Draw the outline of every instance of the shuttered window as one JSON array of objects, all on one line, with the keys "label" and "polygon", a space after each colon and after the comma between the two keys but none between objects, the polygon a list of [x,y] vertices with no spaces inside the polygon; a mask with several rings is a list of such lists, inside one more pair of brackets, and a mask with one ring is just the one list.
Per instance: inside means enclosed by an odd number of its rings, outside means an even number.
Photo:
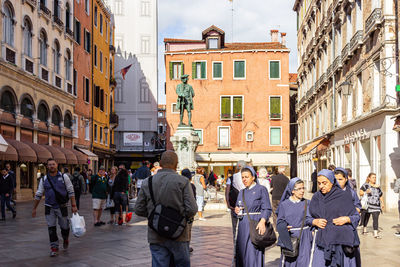
[{"label": "shuttered window", "polygon": [[239,119],[243,119],[243,96],[221,96],[221,120]]},{"label": "shuttered window", "polygon": [[269,64],[270,65],[269,67],[270,73],[269,78],[272,79],[280,79],[280,62],[278,61],[270,61]]},{"label": "shuttered window", "polygon": [[231,118],[231,97],[229,96],[227,97],[221,97],[221,118],[223,119],[227,119]]},{"label": "shuttered window", "polygon": [[237,79],[245,79],[246,77],[246,72],[245,67],[246,69],[245,62],[246,61],[234,61],[234,78]]},{"label": "shuttered window", "polygon": [[177,80],[181,78],[181,77],[184,73],[184,66],[183,62],[170,62],[169,65],[169,75],[171,80]]},{"label": "shuttered window", "polygon": [[270,109],[270,118],[273,119],[281,119],[281,97],[279,96],[273,96],[275,97],[270,97],[270,101],[269,105]]},{"label": "shuttered window", "polygon": [[275,127],[271,127],[270,130],[270,145],[281,145],[281,128]]},{"label": "shuttered window", "polygon": [[206,79],[207,75],[206,74],[206,62],[204,61],[200,61],[202,62],[193,62],[192,65],[192,75],[193,79]]},{"label": "shuttered window", "polygon": [[222,79],[222,62],[213,62],[213,79]]},{"label": "shuttered window", "polygon": [[242,107],[243,101],[242,103],[243,98],[241,96],[237,97],[233,97],[233,118],[237,119],[241,119],[242,117]]}]

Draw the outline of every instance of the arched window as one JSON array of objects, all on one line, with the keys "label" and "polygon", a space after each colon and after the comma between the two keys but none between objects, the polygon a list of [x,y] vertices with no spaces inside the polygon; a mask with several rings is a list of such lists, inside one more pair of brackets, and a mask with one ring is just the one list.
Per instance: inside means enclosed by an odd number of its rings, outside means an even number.
[{"label": "arched window", "polygon": [[12,46],[14,45],[14,25],[13,12],[12,7],[8,4],[10,3],[6,3],[4,6],[4,11],[3,30],[3,41],[9,45]]},{"label": "arched window", "polygon": [[52,123],[57,126],[61,126],[60,125],[62,121],[61,115],[58,109],[54,109],[52,113]]},{"label": "arched window", "polygon": [[24,54],[30,57],[32,57],[32,26],[30,21],[26,18],[24,21],[24,29],[23,33],[24,45]]},{"label": "arched window", "polygon": [[34,109],[33,105],[31,101],[31,100],[27,97],[23,99],[21,103],[21,114],[26,117],[31,118],[32,118],[33,113]]},{"label": "arched window", "polygon": [[53,59],[54,69],[55,73],[59,74],[60,72],[60,46],[58,41],[56,39],[54,42]]},{"label": "arched window", "polygon": [[11,113],[15,113],[15,100],[13,94],[9,91],[4,91],[1,97],[1,107],[3,110]]},{"label": "arched window", "polygon": [[53,3],[54,12],[54,16],[58,18],[60,17],[60,11],[59,13],[60,9],[59,4],[59,0],[54,0]]},{"label": "arched window", "polygon": [[71,58],[71,54],[69,50],[67,49],[65,57],[65,77],[67,81],[70,81],[71,79],[71,65],[72,67]]},{"label": "arched window", "polygon": [[48,45],[47,40],[47,35],[45,31],[43,29],[40,33],[39,46],[40,44],[40,64],[44,66],[47,66],[47,49]]},{"label": "arched window", "polygon": [[43,122],[47,122],[48,120],[48,109],[45,104],[41,103],[38,108],[38,119]]},{"label": "arched window", "polygon": [[71,29],[70,21],[70,17],[71,15],[69,3],[67,3],[66,6],[65,13],[66,19],[66,23],[65,25],[66,29]]},{"label": "arched window", "polygon": [[70,129],[72,128],[72,119],[70,114],[68,113],[67,113],[64,118],[64,127]]}]

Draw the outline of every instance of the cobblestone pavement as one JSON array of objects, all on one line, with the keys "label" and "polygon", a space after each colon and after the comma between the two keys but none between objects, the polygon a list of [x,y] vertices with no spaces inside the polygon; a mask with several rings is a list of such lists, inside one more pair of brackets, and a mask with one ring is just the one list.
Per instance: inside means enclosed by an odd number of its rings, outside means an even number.
[{"label": "cobblestone pavement", "polygon": [[[60,251],[60,255],[55,258],[49,258],[49,249],[47,228],[44,217],[43,201],[38,209],[37,218],[30,218],[32,203],[19,203],[17,207],[18,212],[16,220],[12,220],[9,212],[6,222],[0,222],[0,266],[69,266],[73,267],[88,266],[139,266],[143,267],[151,265],[151,258],[147,240],[147,230],[146,221],[135,216],[131,224],[125,227],[108,225],[94,228],[90,207],[91,201],[89,196],[83,196],[80,214],[85,216],[87,227],[87,234],[81,238],[71,237],[68,251]],[[195,249],[191,257],[192,266],[230,266],[232,259],[232,233],[229,213],[222,211],[207,211],[205,215],[208,221],[202,222],[196,220],[193,225],[191,246]],[[385,214],[381,217],[382,239],[376,240],[370,235],[361,237],[361,248],[363,260],[363,266],[400,266],[400,238],[394,237],[392,227],[398,223],[398,217],[393,214]],[[266,251],[266,266],[279,266],[279,248],[274,247]],[[109,220],[109,214],[106,210],[102,217],[104,221]]]}]

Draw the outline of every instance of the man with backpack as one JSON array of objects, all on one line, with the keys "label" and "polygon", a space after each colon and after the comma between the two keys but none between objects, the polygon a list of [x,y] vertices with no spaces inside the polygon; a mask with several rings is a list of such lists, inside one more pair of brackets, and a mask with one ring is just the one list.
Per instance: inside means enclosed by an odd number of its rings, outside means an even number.
[{"label": "man with backpack", "polygon": [[152,257],[152,267],[159,267],[169,266],[172,261],[174,266],[181,267],[190,266],[190,254],[189,250],[190,232],[190,228],[188,224],[192,222],[194,217],[197,212],[197,206],[190,183],[188,179],[176,173],[176,169],[178,164],[178,158],[176,153],[172,151],[167,151],[162,154],[160,164],[163,167],[156,174],[143,181],[135,206],[135,213],[139,216],[148,217],[148,240]]},{"label": "man with backpack", "polygon": [[71,182],[72,182],[74,188],[75,196],[77,207],[78,211],[80,208],[80,197],[82,192],[84,192],[85,181],[83,176],[80,173],[80,168],[78,167],[76,167],[72,176]]},{"label": "man with backpack", "polygon": [[76,214],[77,210],[75,199],[73,186],[68,176],[58,171],[58,163],[53,159],[48,159],[47,162],[48,173],[40,180],[38,189],[36,193],[32,213],[32,217],[36,217],[36,210],[44,193],[45,196],[45,215],[49,234],[51,251],[50,256],[53,257],[58,255],[59,247],[57,232],[57,220],[61,229],[61,233],[63,238],[63,247],[66,251],[69,245],[69,232],[70,230],[68,216],[68,201],[71,200],[71,212]]}]

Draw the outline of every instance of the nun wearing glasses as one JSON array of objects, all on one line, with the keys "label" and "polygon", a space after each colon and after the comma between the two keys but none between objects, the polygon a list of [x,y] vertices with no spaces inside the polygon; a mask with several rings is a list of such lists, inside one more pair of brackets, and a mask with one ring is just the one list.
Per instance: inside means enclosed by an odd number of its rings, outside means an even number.
[{"label": "nun wearing glasses", "polygon": [[[277,245],[281,247],[281,256],[280,267],[299,267],[308,266],[310,261],[310,254],[312,242],[312,235],[311,228],[313,219],[309,213],[309,200],[304,199],[304,194],[305,190],[303,181],[297,177],[290,180],[283,194],[278,208],[276,212],[277,214],[277,230],[279,233],[279,237]],[[283,250],[297,251],[296,256],[289,257],[284,254]],[[297,237],[299,241],[297,248],[293,248],[293,244],[290,240]]]}]

